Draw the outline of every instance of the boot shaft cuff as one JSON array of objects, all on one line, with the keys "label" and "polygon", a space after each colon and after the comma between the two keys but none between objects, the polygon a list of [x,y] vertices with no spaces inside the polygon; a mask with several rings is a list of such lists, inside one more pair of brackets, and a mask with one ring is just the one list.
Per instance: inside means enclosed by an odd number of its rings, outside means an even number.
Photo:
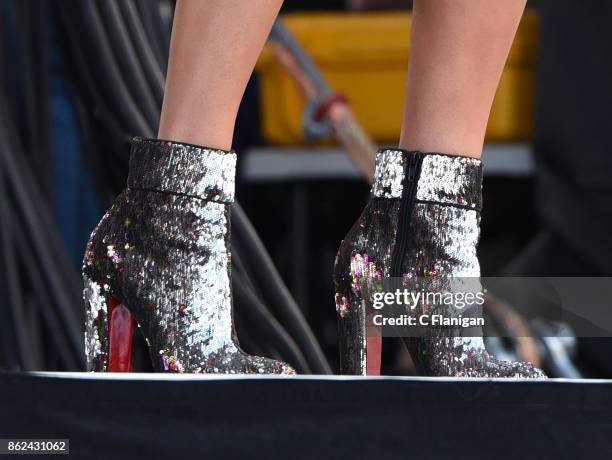
[{"label": "boot shaft cuff", "polygon": [[444,204],[480,210],[482,206],[482,164],[480,160],[468,157],[450,155],[439,153],[428,153],[414,152],[396,149],[387,149],[378,151],[376,158],[376,166],[371,193],[374,198],[401,199],[410,181],[417,180],[415,201],[437,204]]},{"label": "boot shaft cuff", "polygon": [[184,143],[162,140],[135,138],[132,142],[128,181],[128,187],[138,189],[178,194],[221,203],[230,203],[234,202],[236,163],[236,152],[212,149]]}]

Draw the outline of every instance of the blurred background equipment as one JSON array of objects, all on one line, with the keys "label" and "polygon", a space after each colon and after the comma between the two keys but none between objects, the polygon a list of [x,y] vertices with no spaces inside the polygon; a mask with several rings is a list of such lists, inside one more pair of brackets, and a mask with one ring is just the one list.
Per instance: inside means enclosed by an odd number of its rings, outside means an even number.
[{"label": "blurred background equipment", "polygon": [[[357,119],[372,138],[378,143],[391,144],[399,140],[404,101],[405,83],[410,52],[409,45],[411,21],[409,12],[371,12],[355,14],[337,13],[294,13],[285,15],[282,22],[297,41],[312,58],[332,87],[348,100]],[[518,30],[493,105],[487,132],[487,142],[523,142],[533,137],[533,99],[537,45],[537,14],[532,10],[526,10]],[[272,42],[263,52],[258,64],[261,91],[262,129],[265,140],[277,145],[300,145],[313,140],[305,119],[310,110],[309,105],[316,102],[309,93],[304,99],[300,84],[296,86],[294,78],[279,59],[274,45],[280,34],[276,26],[271,36]],[[314,141],[331,141],[333,133],[329,132],[327,136]]]},{"label": "blurred background equipment", "polygon": [[[238,197],[242,203],[233,209],[233,278],[237,332],[246,351],[287,360],[300,372],[325,374],[337,370],[336,323],[331,276],[337,246],[361,211],[369,190],[374,146],[397,143],[409,47],[410,15],[408,11],[348,13],[342,10],[371,8],[365,0],[308,1],[286,0],[283,19],[277,22],[246,92],[238,118],[234,146],[239,150]],[[162,99],[173,6],[170,0],[0,0],[0,209],[0,296],[0,368],[19,370],[82,370],[82,336],[83,312],[79,271],[84,246],[91,230],[125,184],[130,139],[134,136],[155,137]],[[540,84],[535,94],[536,73],[547,79],[549,70],[538,69],[540,57],[559,75],[560,59],[550,58],[561,29],[547,23],[547,36],[539,41],[538,14],[529,10],[523,19],[494,103],[485,145],[485,203],[480,254],[483,275],[530,274],[526,268],[536,267],[538,276],[557,275],[546,266],[551,241],[558,241],[555,229],[542,230],[549,238],[543,244],[535,201],[535,164],[531,144],[535,128],[538,150],[554,151],[550,135],[542,137],[541,122],[534,127],[534,101],[544,93],[548,102],[558,96],[553,85]],[[489,343],[503,357],[541,359],[550,376],[612,376],[593,348],[586,356],[580,340],[549,341],[542,338],[557,326],[544,323],[525,325],[514,305],[505,305],[498,319],[532,329],[537,339]],[[410,360],[389,340],[383,364],[387,373],[411,373]],[[147,370],[144,348],[135,355],[135,369]],[[551,8],[548,2],[540,2],[542,15]]]},{"label": "blurred background equipment", "polygon": [[[309,56],[304,52],[299,44],[285,27],[284,20],[277,19],[274,24],[269,39],[270,47],[277,61],[297,84],[301,97],[307,104],[302,110],[302,121],[303,131],[306,139],[314,141],[329,138],[332,133],[341,143],[366,180],[370,181],[374,174],[374,153],[376,148],[370,137],[356,120],[345,96],[339,94],[335,94]],[[277,110],[269,111],[270,116]]]}]

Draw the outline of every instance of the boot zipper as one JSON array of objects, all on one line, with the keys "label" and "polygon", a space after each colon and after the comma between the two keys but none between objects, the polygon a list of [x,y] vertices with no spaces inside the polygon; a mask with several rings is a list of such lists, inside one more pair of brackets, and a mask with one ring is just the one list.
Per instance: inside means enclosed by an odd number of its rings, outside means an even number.
[{"label": "boot zipper", "polygon": [[420,152],[407,152],[410,157],[407,163],[405,176],[403,182],[403,186],[402,195],[398,218],[397,232],[392,255],[391,268],[391,277],[402,277],[402,268],[405,256],[408,248],[410,220],[414,205],[416,195],[418,180],[424,155]]}]

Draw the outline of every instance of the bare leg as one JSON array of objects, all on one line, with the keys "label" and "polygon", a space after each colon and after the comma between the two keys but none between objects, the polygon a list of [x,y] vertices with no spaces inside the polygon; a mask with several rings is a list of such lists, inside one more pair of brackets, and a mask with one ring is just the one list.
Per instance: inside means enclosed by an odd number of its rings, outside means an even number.
[{"label": "bare leg", "polygon": [[404,117],[399,147],[409,150],[419,150],[427,152],[442,152],[480,157],[489,114],[495,93],[508,53],[527,0],[414,0],[412,42]]},{"label": "bare leg", "polygon": [[283,0],[178,0],[175,13],[165,94],[160,123],[159,138],[192,143],[220,149],[231,149],[235,119],[246,85]]}]

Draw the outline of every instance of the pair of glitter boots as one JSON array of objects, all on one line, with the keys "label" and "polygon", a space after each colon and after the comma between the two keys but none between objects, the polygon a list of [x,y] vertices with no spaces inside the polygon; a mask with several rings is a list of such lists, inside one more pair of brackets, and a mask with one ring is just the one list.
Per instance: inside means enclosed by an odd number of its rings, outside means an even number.
[{"label": "pair of glitter boots", "polygon": [[[88,371],[129,371],[134,326],[138,324],[147,344],[155,372],[259,374],[295,374],[294,370],[284,362],[248,355],[240,349],[234,330],[232,308],[230,240],[230,205],[234,199],[236,153],[169,141],[134,139],[127,186],[93,232],[86,249],[83,266],[86,313],[85,346]],[[437,277],[479,277],[479,265],[476,257],[482,169],[478,160],[434,154],[387,150],[378,153],[372,196],[363,213],[340,247],[335,268],[336,304],[338,310],[341,370],[344,374],[375,374],[380,360],[380,347],[372,346],[365,327],[365,300],[357,285],[382,277],[430,276],[434,266]],[[463,338],[445,333],[405,340],[415,363],[424,375],[542,377],[542,373],[528,364],[499,362],[487,354],[480,338]]]}]

